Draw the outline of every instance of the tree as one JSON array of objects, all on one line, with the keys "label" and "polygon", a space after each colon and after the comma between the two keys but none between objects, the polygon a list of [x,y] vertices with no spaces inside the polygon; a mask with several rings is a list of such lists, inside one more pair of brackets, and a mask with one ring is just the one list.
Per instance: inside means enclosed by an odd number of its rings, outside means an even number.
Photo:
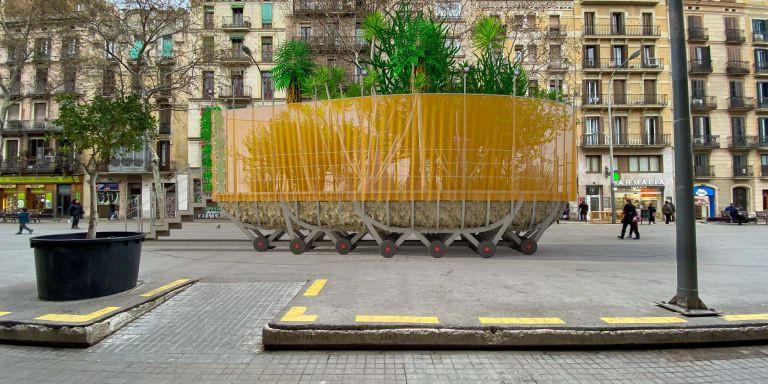
[{"label": "tree", "polygon": [[[184,39],[188,30],[189,0],[122,0],[118,2],[101,0],[80,0],[92,14],[87,20],[88,27],[94,34],[92,45],[102,53],[100,65],[106,76],[115,76],[116,93],[134,94],[148,108],[153,111],[180,109],[186,111],[186,105],[174,101],[173,97],[191,93],[195,78],[195,70],[203,61],[202,49],[193,44],[175,44],[177,40]],[[160,176],[156,137],[158,126],[152,134],[145,137],[145,143],[152,156],[151,162],[154,185],[154,201],[159,220],[163,220],[166,212],[164,183]]]},{"label": "tree", "polygon": [[[340,97],[342,93],[341,86],[344,80],[346,74],[344,68],[336,67],[329,67],[321,66],[316,69],[311,77],[305,82],[303,92],[309,98],[318,99],[326,99],[328,100]],[[319,93],[320,90],[325,92]]]},{"label": "tree", "polygon": [[59,98],[60,105],[59,116],[55,123],[62,129],[52,134],[62,143],[60,151],[76,156],[79,160],[79,166],[87,178],[91,198],[87,239],[94,239],[96,235],[97,211],[97,200],[96,181],[100,172],[104,171],[120,151],[139,150],[144,144],[146,138],[154,135],[157,122],[147,105],[136,95],[125,96],[120,95],[112,98],[97,96],[90,102],[80,104],[72,95]]},{"label": "tree", "polygon": [[315,66],[311,56],[311,52],[307,44],[302,41],[296,40],[291,40],[283,43],[278,49],[276,53],[275,60],[276,65],[272,71],[276,89],[281,90],[286,89],[286,103],[293,103],[301,101],[301,91],[303,86],[312,76],[314,72]]},{"label": "tree", "polygon": [[489,94],[514,94],[518,96],[524,96],[528,88],[528,81],[526,72],[521,66],[519,62],[514,62],[511,56],[503,52],[503,47],[505,31],[501,23],[496,17],[485,16],[476,23],[472,36],[473,45],[475,49],[476,67],[469,72],[467,86],[469,92]]}]

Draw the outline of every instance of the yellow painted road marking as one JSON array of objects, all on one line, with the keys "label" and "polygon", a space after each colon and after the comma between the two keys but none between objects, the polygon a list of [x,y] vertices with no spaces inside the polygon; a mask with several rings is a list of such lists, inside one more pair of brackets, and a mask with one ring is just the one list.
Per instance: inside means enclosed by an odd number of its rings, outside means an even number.
[{"label": "yellow painted road marking", "polygon": [[308,307],[301,306],[297,306],[292,308],[282,317],[281,321],[286,322],[313,322],[317,319],[317,315],[306,315],[304,314]]},{"label": "yellow painted road marking", "polygon": [[183,284],[189,281],[189,279],[180,279],[170,283],[157,288],[147,292],[140,295],[140,297],[150,297],[165,291]]},{"label": "yellow painted road marking", "polygon": [[357,315],[355,321],[358,322],[390,323],[407,323],[430,324],[439,324],[439,320],[438,317],[429,317],[407,316],[390,316],[368,315]]},{"label": "yellow painted road marking", "polygon": [[549,318],[517,317],[480,317],[479,321],[483,324],[517,325],[534,324],[566,324],[563,320],[559,318]]},{"label": "yellow painted road marking", "polygon": [[327,281],[327,279],[317,279],[307,289],[304,293],[304,296],[312,297],[313,296],[317,296],[323,288]]},{"label": "yellow painted road marking", "polygon": [[35,318],[37,320],[53,321],[74,323],[81,322],[86,322],[100,317],[120,309],[120,307],[105,307],[103,309],[83,315],[61,314],[49,314]]},{"label": "yellow painted road marking", "polygon": [[4,316],[13,313],[11,312],[4,312],[0,311],[0,316]]},{"label": "yellow painted road marking", "polygon": [[605,322],[609,324],[651,324],[674,323],[687,323],[687,321],[681,318],[677,317],[602,317],[601,319]]},{"label": "yellow painted road marking", "polygon": [[761,314],[753,314],[731,315],[726,315],[722,317],[727,321],[734,321],[757,320],[768,320],[768,313]]}]

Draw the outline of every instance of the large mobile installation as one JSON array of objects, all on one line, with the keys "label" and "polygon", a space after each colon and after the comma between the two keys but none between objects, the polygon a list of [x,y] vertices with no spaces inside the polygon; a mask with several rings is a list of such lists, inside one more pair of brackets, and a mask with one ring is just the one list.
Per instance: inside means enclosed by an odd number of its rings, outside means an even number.
[{"label": "large mobile installation", "polygon": [[356,247],[375,242],[383,256],[391,258],[404,243],[422,243],[433,257],[442,257],[449,246],[465,245],[484,257],[493,257],[497,245],[510,246],[526,254],[534,253],[541,235],[576,196],[575,149],[572,106],[544,99],[478,94],[415,94],[360,97],[230,110],[215,116],[212,123],[213,199],[251,234],[255,250],[265,251],[281,240],[290,240],[289,247],[295,255],[322,244],[332,245],[343,255]]}]

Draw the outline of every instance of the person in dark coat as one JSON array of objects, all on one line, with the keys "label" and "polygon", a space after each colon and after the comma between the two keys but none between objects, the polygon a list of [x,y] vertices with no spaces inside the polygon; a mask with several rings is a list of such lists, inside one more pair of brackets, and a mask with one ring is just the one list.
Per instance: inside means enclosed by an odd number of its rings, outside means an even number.
[{"label": "person in dark coat", "polygon": [[648,224],[656,224],[655,219],[655,215],[657,211],[656,207],[652,204],[654,203],[649,203],[648,210],[649,217],[649,221]]},{"label": "person in dark coat", "polygon": [[78,225],[81,217],[84,213],[83,207],[77,200],[73,200],[68,210],[68,213],[71,217],[71,229],[80,229]]},{"label": "person in dark coat", "polygon": [[731,219],[732,222],[735,222],[739,224],[737,225],[741,225],[744,223],[748,223],[748,221],[744,216],[740,214],[737,208],[731,203],[725,210],[729,215]]},{"label": "person in dark coat", "polygon": [[29,231],[29,234],[32,234],[33,230],[29,228],[26,224],[29,223],[30,219],[30,214],[27,209],[28,208],[22,208],[22,212],[18,213],[19,231],[18,229],[17,235],[21,235],[23,230],[25,229]]},{"label": "person in dark coat", "polygon": [[626,231],[627,226],[630,226],[630,231],[629,236],[631,239],[633,231],[636,235],[635,239],[638,240],[640,239],[638,228],[636,221],[637,211],[635,207],[629,198],[627,197],[625,205],[623,209],[622,228],[621,235],[616,236],[621,239],[624,239]]},{"label": "person in dark coat", "polygon": [[579,212],[579,221],[583,221],[586,222],[587,220],[587,215],[589,208],[589,207],[585,202],[583,199],[578,206]]},{"label": "person in dark coat", "polygon": [[662,212],[665,218],[665,224],[669,224],[671,220],[673,212],[672,208],[669,201],[665,201],[663,206],[662,208]]}]

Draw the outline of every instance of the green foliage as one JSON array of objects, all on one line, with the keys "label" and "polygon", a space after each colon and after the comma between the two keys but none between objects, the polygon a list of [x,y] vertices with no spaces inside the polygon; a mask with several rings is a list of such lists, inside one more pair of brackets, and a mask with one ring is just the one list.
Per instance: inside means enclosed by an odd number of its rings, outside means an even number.
[{"label": "green foliage", "polygon": [[311,57],[311,52],[307,44],[302,41],[296,40],[291,40],[283,43],[278,49],[275,56],[275,66],[272,71],[276,89],[281,90],[286,89],[286,101],[289,103],[300,101],[302,86],[314,73],[315,65]]},{"label": "green foliage", "polygon": [[344,82],[346,74],[344,68],[336,67],[330,67],[322,66],[316,68],[313,75],[305,82],[302,90],[305,98],[319,99],[322,100],[342,97],[340,87]]},{"label": "green foliage", "polygon": [[141,149],[147,139],[154,137],[157,123],[148,106],[144,105],[138,97],[133,95],[127,96],[121,95],[108,99],[97,96],[88,103],[78,104],[76,99],[72,95],[59,97],[59,118],[54,122],[62,129],[52,134],[61,144],[61,151],[66,154],[75,155],[80,154],[88,160],[81,163],[88,174],[95,174],[106,167],[121,151],[136,151]]},{"label": "green foliage", "polygon": [[212,118],[214,111],[220,111],[220,107],[208,107],[203,109],[201,119],[201,129],[200,133],[201,141],[201,146],[203,173],[202,177],[203,181],[203,192],[212,192],[212,145],[211,141],[212,135]]},{"label": "green foliage", "polygon": [[364,36],[372,45],[371,58],[363,61],[376,81],[375,86],[380,93],[387,94],[409,93],[414,90],[422,92],[442,92],[451,82],[451,70],[454,66],[455,58],[458,48],[446,43],[447,28],[441,21],[435,22],[430,11],[426,13],[420,9],[414,9],[408,0],[403,0],[398,4],[393,12],[371,14],[364,22]]},{"label": "green foliage", "polygon": [[472,38],[474,46],[477,51],[475,55],[477,63],[467,76],[467,91],[473,93],[517,95],[517,96],[525,96],[528,86],[528,78],[526,73],[519,63],[512,60],[510,56],[504,54],[503,50],[505,34],[505,29],[497,18],[486,16],[479,20],[473,31]]}]

